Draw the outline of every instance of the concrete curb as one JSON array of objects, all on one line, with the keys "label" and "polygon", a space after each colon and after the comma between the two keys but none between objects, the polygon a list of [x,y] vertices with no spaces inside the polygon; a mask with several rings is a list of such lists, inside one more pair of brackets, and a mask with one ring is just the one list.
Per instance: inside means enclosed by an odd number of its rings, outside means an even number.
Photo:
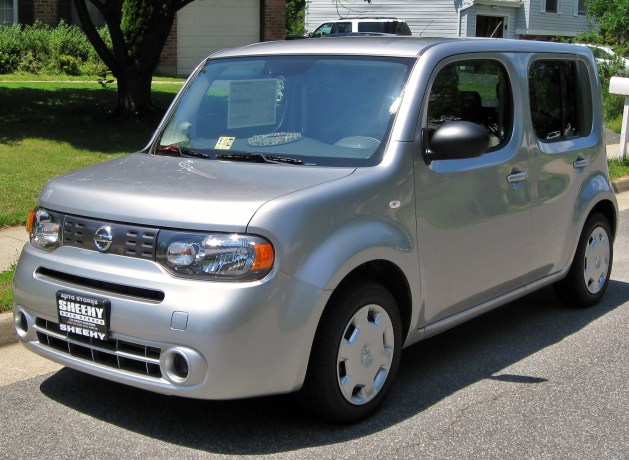
[{"label": "concrete curb", "polygon": [[7,313],[0,313],[0,347],[12,344],[17,342],[17,337],[14,328],[13,324],[14,324],[12,311]]},{"label": "concrete curb", "polygon": [[617,194],[629,191],[629,177],[625,177],[615,180],[612,181],[612,187],[615,193]]}]

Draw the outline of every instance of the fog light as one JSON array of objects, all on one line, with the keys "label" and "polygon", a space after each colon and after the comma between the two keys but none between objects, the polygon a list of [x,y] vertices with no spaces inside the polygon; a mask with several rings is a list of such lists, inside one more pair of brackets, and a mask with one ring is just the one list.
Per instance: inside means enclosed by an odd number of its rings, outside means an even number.
[{"label": "fog light", "polygon": [[184,380],[188,377],[189,370],[189,366],[187,361],[183,355],[179,354],[175,354],[174,356],[172,365],[174,374],[181,379]]},{"label": "fog light", "polygon": [[179,350],[171,349],[165,353],[165,359],[162,365],[164,366],[168,378],[172,381],[179,384],[186,384],[186,380],[188,379],[190,373],[191,367],[185,354]]},{"label": "fog light", "polygon": [[28,331],[28,322],[26,317],[24,313],[22,311],[19,316],[19,326],[21,330],[25,333],[29,332]]},{"label": "fog light", "polygon": [[202,356],[197,351],[187,348],[179,347],[163,350],[159,360],[163,378],[169,382],[177,386],[185,386],[189,387],[199,384],[205,380],[208,371],[207,364]]},{"label": "fog light", "polygon": [[29,334],[29,330],[30,328],[27,314],[20,309],[16,308],[13,314],[13,322],[16,334],[19,338],[25,339]]}]

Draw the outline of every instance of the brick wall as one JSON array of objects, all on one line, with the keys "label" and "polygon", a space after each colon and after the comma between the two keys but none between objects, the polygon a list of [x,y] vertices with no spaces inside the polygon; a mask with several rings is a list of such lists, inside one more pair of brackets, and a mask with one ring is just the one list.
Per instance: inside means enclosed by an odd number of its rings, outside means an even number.
[{"label": "brick wall", "polygon": [[163,48],[157,70],[158,73],[166,75],[175,75],[177,72],[177,17],[175,16],[174,22],[167,40]]},{"label": "brick wall", "polygon": [[58,8],[58,4],[57,0],[33,0],[33,16],[35,20],[39,20],[41,23],[52,26],[56,26],[59,21]]},{"label": "brick wall", "polygon": [[[261,16],[260,22],[261,28],[261,41],[281,40],[285,39],[286,17],[285,9],[286,5],[286,0],[259,0]],[[177,65],[177,18],[175,18],[172,29],[160,56],[160,60],[157,71],[162,74],[167,75],[174,75],[178,72]],[[34,0],[38,2],[44,0]]]},{"label": "brick wall", "polygon": [[286,0],[261,0],[261,12],[263,16],[261,20],[262,26],[262,35],[261,39],[264,41],[277,40],[284,40],[286,33]]}]

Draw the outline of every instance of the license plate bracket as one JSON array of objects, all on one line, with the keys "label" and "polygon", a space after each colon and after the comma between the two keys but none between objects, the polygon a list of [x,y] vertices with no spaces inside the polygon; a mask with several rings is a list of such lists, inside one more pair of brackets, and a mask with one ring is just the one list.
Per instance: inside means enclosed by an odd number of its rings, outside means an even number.
[{"label": "license plate bracket", "polygon": [[110,306],[110,300],[67,291],[57,291],[56,296],[57,312],[61,331],[71,335],[85,337],[101,341],[106,341],[110,338],[108,334],[109,328]]}]

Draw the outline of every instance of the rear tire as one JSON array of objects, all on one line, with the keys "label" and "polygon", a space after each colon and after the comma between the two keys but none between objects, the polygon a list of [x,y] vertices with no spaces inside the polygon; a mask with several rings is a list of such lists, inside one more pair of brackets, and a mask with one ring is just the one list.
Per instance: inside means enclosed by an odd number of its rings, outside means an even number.
[{"label": "rear tire", "polygon": [[555,284],[555,292],[561,300],[569,306],[574,306],[583,308],[593,306],[601,300],[607,288],[612,268],[613,258],[613,243],[611,227],[607,219],[602,214],[594,213],[587,219],[582,232],[571,268],[566,278]]},{"label": "rear tire", "polygon": [[311,354],[308,371],[301,396],[313,412],[325,419],[340,423],[354,423],[369,416],[380,404],[390,388],[398,369],[402,344],[402,330],[399,312],[395,299],[387,289],[378,283],[368,281],[350,285],[334,295],[324,314],[318,328]]}]

